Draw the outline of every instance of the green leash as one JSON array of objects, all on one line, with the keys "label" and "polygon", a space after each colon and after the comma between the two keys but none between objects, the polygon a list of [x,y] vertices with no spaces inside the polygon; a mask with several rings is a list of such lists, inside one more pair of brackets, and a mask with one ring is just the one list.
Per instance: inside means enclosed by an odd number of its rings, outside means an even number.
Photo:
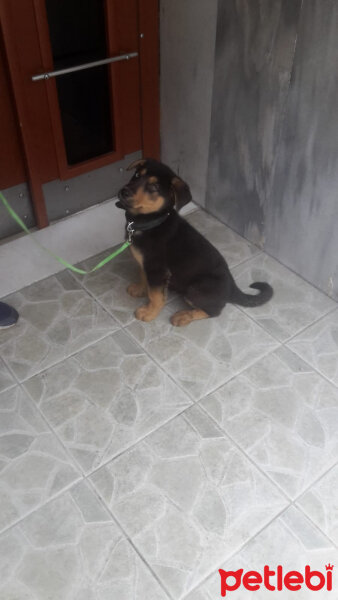
[{"label": "green leash", "polygon": [[127,241],[115,251],[98,263],[98,264],[88,271],[83,270],[72,265],[45,247],[36,240],[25,224],[17,214],[11,207],[1,192],[0,193],[0,197],[4,206],[17,224],[21,227],[26,234],[30,235],[33,242],[41,249],[55,259],[64,266],[74,272],[81,274],[88,274],[94,272],[102,267],[121,253],[128,247],[131,245],[129,241]]}]

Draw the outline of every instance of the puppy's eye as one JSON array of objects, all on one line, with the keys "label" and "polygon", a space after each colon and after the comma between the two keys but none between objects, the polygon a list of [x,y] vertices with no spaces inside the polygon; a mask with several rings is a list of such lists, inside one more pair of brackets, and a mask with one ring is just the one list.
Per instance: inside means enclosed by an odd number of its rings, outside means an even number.
[{"label": "puppy's eye", "polygon": [[157,193],[159,190],[159,186],[155,183],[149,183],[151,184],[147,184],[146,189],[149,193]]},{"label": "puppy's eye", "polygon": [[139,178],[140,176],[140,172],[138,171],[136,172],[135,172],[134,176],[135,178]]}]

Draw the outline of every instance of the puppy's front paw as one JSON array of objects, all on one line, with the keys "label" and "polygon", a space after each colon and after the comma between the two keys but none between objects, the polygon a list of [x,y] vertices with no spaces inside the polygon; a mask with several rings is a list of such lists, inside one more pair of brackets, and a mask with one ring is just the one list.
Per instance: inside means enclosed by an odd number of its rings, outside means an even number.
[{"label": "puppy's front paw", "polygon": [[158,313],[154,311],[152,307],[148,304],[140,307],[135,311],[135,317],[139,320],[147,322],[151,321],[155,319]]},{"label": "puppy's front paw", "polygon": [[133,283],[129,285],[127,289],[127,293],[133,297],[137,298],[138,297],[142,297],[146,296],[146,291],[142,283]]}]

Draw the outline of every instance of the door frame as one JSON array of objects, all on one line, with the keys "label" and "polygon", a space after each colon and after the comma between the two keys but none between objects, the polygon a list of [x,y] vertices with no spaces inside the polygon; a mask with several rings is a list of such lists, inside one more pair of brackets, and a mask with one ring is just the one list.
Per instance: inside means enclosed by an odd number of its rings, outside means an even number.
[{"label": "door frame", "polygon": [[[138,13],[138,58],[130,60],[139,60],[139,67],[142,152],[144,156],[160,157],[160,118],[159,95],[159,0],[136,0]],[[38,150],[35,143],[35,126],[31,123],[25,95],[25,85],[33,73],[22,73],[16,49],[15,38],[12,32],[13,13],[12,0],[0,0],[0,12],[4,41],[16,110],[20,128],[28,175],[32,202],[38,229],[48,226],[48,218],[43,193],[38,164]],[[50,112],[54,143],[60,179],[67,179],[116,161],[122,158],[123,152],[119,122],[120,105],[118,95],[112,94],[116,128],[115,132],[117,151],[71,166],[67,165],[60,114],[57,98],[55,80],[51,79],[41,82],[45,86]],[[41,58],[41,69],[48,71],[53,67],[44,0],[32,0],[35,11]],[[114,1],[105,0],[107,18],[114,22],[112,12],[116,6]],[[112,87],[118,85],[119,69],[110,69]],[[122,49],[114,48],[112,38],[108,36],[108,53],[116,54]],[[16,12],[21,8],[16,5]],[[136,50],[128,47],[128,51]]]}]

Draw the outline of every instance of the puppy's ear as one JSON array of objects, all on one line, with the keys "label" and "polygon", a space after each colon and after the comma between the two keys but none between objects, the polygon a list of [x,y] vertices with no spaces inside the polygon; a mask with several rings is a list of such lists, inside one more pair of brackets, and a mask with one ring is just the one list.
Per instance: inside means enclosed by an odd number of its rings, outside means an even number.
[{"label": "puppy's ear", "polygon": [[184,206],[192,200],[192,196],[189,187],[180,177],[174,176],[171,182],[175,203],[175,207],[178,212],[183,206]]},{"label": "puppy's ear", "polygon": [[147,161],[146,159],[138,159],[134,161],[127,167],[126,171],[127,170],[128,171],[134,169],[135,169],[144,165]]}]

